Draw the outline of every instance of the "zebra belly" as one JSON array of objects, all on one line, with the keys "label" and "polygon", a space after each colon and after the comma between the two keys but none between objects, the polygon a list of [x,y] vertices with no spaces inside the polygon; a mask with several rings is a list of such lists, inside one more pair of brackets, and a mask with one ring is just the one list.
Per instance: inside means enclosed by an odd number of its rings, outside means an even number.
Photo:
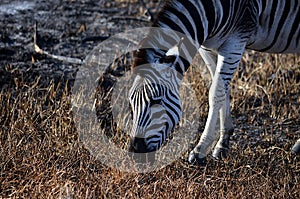
[{"label": "zebra belly", "polygon": [[251,44],[246,46],[247,49],[255,50],[257,51],[271,53],[299,53],[300,51],[300,44],[298,40],[299,40],[299,36],[294,36],[292,39],[285,35],[281,35],[280,37],[276,38],[273,37],[269,35],[270,36],[259,36],[259,33],[256,38],[252,39],[250,40],[252,40]]}]

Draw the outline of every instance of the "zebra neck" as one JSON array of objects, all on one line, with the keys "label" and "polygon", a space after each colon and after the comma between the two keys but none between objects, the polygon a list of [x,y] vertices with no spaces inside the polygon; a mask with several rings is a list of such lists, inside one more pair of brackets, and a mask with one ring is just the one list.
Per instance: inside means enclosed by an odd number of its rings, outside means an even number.
[{"label": "zebra neck", "polygon": [[[222,20],[223,16],[222,5],[220,0],[169,0],[165,5],[158,15],[153,25],[155,27],[159,27],[173,30],[181,33],[192,39],[196,44],[201,45],[205,40],[213,31],[215,29],[219,26]],[[225,2],[228,4],[228,1]]]},{"label": "zebra neck", "polygon": [[165,55],[168,50],[178,44],[181,39],[184,38],[181,46],[179,49],[179,57],[171,67],[172,67],[182,75],[186,72],[199,48],[208,37],[217,27],[222,19],[223,14],[218,13],[221,3],[216,0],[207,0],[203,1],[199,0],[173,0],[167,2],[153,24],[153,28],[148,35],[140,45],[141,53],[138,53],[137,59],[140,64],[153,63]]}]

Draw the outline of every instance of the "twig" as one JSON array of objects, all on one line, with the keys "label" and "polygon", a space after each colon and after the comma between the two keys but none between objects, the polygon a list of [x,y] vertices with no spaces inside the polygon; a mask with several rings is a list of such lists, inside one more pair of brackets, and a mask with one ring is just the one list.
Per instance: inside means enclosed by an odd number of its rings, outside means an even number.
[{"label": "twig", "polygon": [[54,55],[44,50],[43,50],[38,46],[37,41],[37,22],[35,22],[34,33],[34,49],[36,53],[47,55],[47,56],[57,60],[73,64],[84,64],[84,60],[76,58],[65,57],[65,56]]},{"label": "twig", "polygon": [[108,18],[109,21],[118,20],[131,20],[145,22],[150,22],[150,20],[146,18],[142,17],[138,17],[124,16],[113,16]]},{"label": "twig", "polygon": [[89,36],[91,37],[87,37],[82,40],[82,42],[95,41],[102,41],[107,39],[111,36]]}]

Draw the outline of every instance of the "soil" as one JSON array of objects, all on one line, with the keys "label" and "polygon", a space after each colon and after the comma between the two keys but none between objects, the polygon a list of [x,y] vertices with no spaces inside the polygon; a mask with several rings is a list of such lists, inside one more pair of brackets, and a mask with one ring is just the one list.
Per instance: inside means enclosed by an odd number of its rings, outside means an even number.
[{"label": "soil", "polygon": [[0,4],[0,87],[7,85],[12,85],[14,78],[27,82],[34,80],[37,76],[41,76],[41,83],[46,85],[52,80],[65,82],[74,80],[76,70],[80,65],[66,63],[54,60],[44,55],[37,54],[34,50],[34,38],[35,24],[37,24],[37,43],[40,48],[52,54],[75,58],[84,59],[92,49],[102,41],[117,33],[122,32],[129,28],[149,26],[151,24],[145,10],[148,9],[155,13],[160,2],[152,1],[144,4],[140,1],[107,1],[77,0],[68,0],[64,1],[60,0],[47,1],[43,0],[28,1],[12,0],[3,0]]}]

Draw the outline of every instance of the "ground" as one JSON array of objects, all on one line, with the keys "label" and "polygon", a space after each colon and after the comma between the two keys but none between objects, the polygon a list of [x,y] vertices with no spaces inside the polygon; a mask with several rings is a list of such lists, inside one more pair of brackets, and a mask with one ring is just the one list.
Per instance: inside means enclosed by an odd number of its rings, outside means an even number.
[{"label": "ground", "polygon": [[[228,159],[219,162],[208,157],[207,167],[190,166],[186,161],[188,152],[175,162],[159,170],[143,174],[124,172],[105,166],[82,145],[73,121],[71,103],[71,89],[81,65],[62,62],[34,52],[34,41],[35,23],[37,28],[37,43],[43,49],[53,54],[82,59],[103,40],[115,34],[131,28],[148,26],[151,24],[145,14],[148,7],[153,14],[158,11],[161,5],[161,1],[145,1],[145,6],[138,0],[93,1],[89,0],[60,0],[46,1],[42,0],[30,1],[5,0],[0,3],[0,158],[0,196],[16,198],[80,198],[204,198],[300,198],[300,158],[289,153],[294,141],[300,138],[300,89],[300,55],[272,55],[247,51],[232,82],[232,115],[234,119],[235,131],[230,142],[231,149]],[[208,109],[206,81],[201,77],[202,69],[194,65],[202,60],[198,56],[187,74],[197,94],[201,107],[201,122],[200,133],[203,128]],[[118,134],[113,141],[118,142]]]}]

